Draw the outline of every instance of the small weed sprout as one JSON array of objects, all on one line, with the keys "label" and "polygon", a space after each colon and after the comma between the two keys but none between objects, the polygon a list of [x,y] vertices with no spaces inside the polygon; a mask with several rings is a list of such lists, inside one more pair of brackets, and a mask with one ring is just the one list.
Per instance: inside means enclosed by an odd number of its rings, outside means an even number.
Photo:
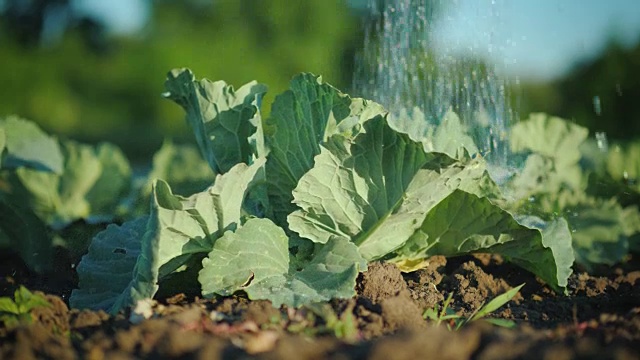
[{"label": "small weed sprout", "polygon": [[463,326],[471,322],[482,319],[494,325],[509,328],[516,326],[514,321],[506,319],[486,318],[485,317],[501,307],[512,299],[524,285],[524,283],[498,296],[485,305],[478,308],[468,317],[464,317],[455,313],[449,306],[452,300],[453,293],[450,293],[447,298],[441,306],[437,304],[432,308],[426,309],[423,314],[423,318],[431,320],[438,326],[443,322],[445,322],[449,330],[458,330]]},{"label": "small weed sprout", "polygon": [[21,285],[14,293],[14,299],[7,297],[0,297],[0,321],[4,322],[4,323],[7,328],[12,328],[22,324],[29,324],[33,322],[32,310],[41,307],[50,307],[51,305],[43,296],[31,293],[28,289]]},{"label": "small weed sprout", "polygon": [[353,342],[358,340],[360,335],[357,326],[356,320],[353,315],[353,305],[348,306],[339,316],[329,304],[314,303],[304,306],[307,309],[317,317],[323,320],[324,324],[317,326],[316,331],[317,334],[324,333],[333,335],[338,338],[348,342]]}]

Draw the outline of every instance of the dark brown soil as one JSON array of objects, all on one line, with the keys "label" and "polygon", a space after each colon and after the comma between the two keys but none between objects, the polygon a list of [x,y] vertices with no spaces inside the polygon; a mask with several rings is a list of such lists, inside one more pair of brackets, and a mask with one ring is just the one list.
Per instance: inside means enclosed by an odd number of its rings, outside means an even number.
[{"label": "dark brown soil", "polygon": [[[126,312],[112,317],[103,312],[68,310],[65,300],[74,281],[72,271],[61,272],[56,276],[35,276],[5,257],[1,266],[0,296],[10,295],[19,283],[35,290],[44,290],[52,306],[34,311],[35,322],[14,328],[0,327],[0,359],[50,358],[55,359],[123,359],[146,358],[226,359],[249,358],[272,359],[416,359],[425,358],[448,359],[582,359],[640,359],[640,267],[636,258],[621,267],[603,270],[598,277],[579,271],[571,277],[568,296],[556,294],[529,274],[495,256],[480,255],[449,259],[433,257],[428,268],[409,274],[401,274],[393,264],[374,263],[358,280],[357,297],[299,309],[275,309],[266,301],[250,301],[240,295],[232,298],[205,300],[181,294],[153,303],[153,316],[147,319]],[[494,326],[482,321],[471,322],[458,331],[450,331],[445,323],[438,326],[423,317],[424,310],[442,302],[452,292],[451,308],[461,315],[468,316],[492,298],[522,283],[527,283],[513,300],[490,316],[517,321],[517,327],[510,329]]]}]

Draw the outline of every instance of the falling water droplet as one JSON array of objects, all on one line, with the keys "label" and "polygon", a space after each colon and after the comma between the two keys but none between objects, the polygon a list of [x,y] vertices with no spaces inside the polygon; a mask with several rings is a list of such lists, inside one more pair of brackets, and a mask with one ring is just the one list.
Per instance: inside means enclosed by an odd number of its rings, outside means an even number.
[{"label": "falling water droplet", "polygon": [[608,141],[607,137],[606,132],[596,132],[595,134],[596,142],[598,147],[601,152],[608,152]]},{"label": "falling water droplet", "polygon": [[[434,7],[447,4],[447,0],[368,0],[368,8],[372,15],[365,29],[365,40],[363,52],[356,58],[357,64],[354,76],[354,92],[357,96],[371,99],[382,104],[395,116],[405,114],[412,116],[418,110],[429,124],[438,125],[446,112],[453,108],[463,123],[471,129],[477,145],[494,165],[506,166],[508,151],[508,142],[497,134],[506,133],[508,126],[518,115],[509,107],[510,83],[500,75],[497,66],[460,58],[456,54],[455,49],[449,46],[437,47],[437,32],[430,15]],[[492,40],[486,49],[469,48],[471,54],[481,50],[500,53],[505,48]],[[496,0],[490,0],[489,17],[497,20],[502,15]],[[481,124],[475,116],[481,110],[487,114],[489,125]],[[493,31],[486,34],[493,39]]]},{"label": "falling water droplet", "polygon": [[594,96],[593,99],[593,104],[595,113],[599,116],[601,115],[601,101],[599,96]]}]

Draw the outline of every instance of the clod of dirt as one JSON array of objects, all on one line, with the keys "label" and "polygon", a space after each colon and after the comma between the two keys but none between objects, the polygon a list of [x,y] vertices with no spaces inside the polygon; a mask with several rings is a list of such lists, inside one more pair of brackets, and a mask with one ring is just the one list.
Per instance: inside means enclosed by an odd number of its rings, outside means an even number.
[{"label": "clod of dirt", "polygon": [[182,327],[187,327],[193,324],[197,324],[203,317],[206,317],[205,313],[203,309],[195,305],[190,305],[183,308],[182,312],[176,312],[172,314],[167,316],[166,319],[170,322],[177,324]]},{"label": "clod of dirt", "polygon": [[[491,274],[487,274],[484,270],[473,261],[467,261],[460,266],[453,274],[445,279],[443,283],[448,291],[454,292],[454,299],[456,303],[462,305],[464,311],[469,313],[479,308],[489,300],[511,289],[511,286],[504,280],[500,278],[494,278]],[[524,298],[518,293],[512,300],[516,304]]]},{"label": "clod of dirt", "polygon": [[403,291],[397,296],[385,299],[380,303],[381,311],[384,322],[386,323],[387,331],[394,331],[400,329],[408,328],[413,329],[423,327],[427,324],[425,322],[422,318],[422,311],[414,301],[409,297],[409,293],[407,291]]},{"label": "clod of dirt", "polygon": [[357,354],[353,347],[347,346],[337,347],[335,341],[329,338],[312,338],[288,335],[279,340],[271,353],[266,353],[258,358],[266,360],[295,359],[299,360],[312,359],[337,359],[364,358],[361,354]]},{"label": "clod of dirt", "polygon": [[422,315],[422,310],[411,297],[406,283],[400,271],[395,265],[388,263],[374,263],[369,266],[369,270],[360,276],[356,291],[366,300],[356,311],[356,316],[360,317],[361,330],[364,337],[368,338],[394,332],[400,329],[415,329],[425,325]]},{"label": "clod of dirt", "polygon": [[480,337],[478,332],[474,331],[464,331],[457,333],[450,332],[441,327],[427,327],[418,332],[400,333],[391,337],[386,339],[386,341],[374,342],[369,351],[368,358],[372,360],[386,360],[390,359],[405,360],[412,360],[420,358],[428,358],[452,360],[457,359],[469,359],[480,343]]},{"label": "clod of dirt", "polygon": [[43,293],[38,291],[34,294],[44,297],[51,305],[50,307],[36,307],[32,312],[33,318],[51,332],[61,334],[66,333],[69,329],[68,307],[60,297],[53,295],[46,295]]},{"label": "clod of dirt", "polygon": [[434,256],[429,259],[429,263],[427,267],[408,274],[404,274],[404,277],[407,282],[411,297],[422,309],[432,308],[437,304],[444,300],[443,294],[439,291],[437,287],[443,279],[444,268],[447,262],[446,258],[442,256]]},{"label": "clod of dirt", "polygon": [[246,338],[244,342],[244,350],[249,354],[256,354],[268,352],[273,350],[276,344],[280,337],[279,333],[275,331],[262,331],[256,333],[252,336]]},{"label": "clod of dirt", "polygon": [[242,315],[242,321],[251,321],[255,323],[259,326],[270,323],[272,319],[280,317],[280,311],[272,306],[271,301],[254,301],[249,303],[247,309]]},{"label": "clod of dirt", "polygon": [[39,323],[35,323],[27,326],[20,326],[12,331],[2,342],[6,340],[5,344],[0,347],[0,358],[5,359],[35,359],[39,358],[62,359],[74,359],[75,357],[73,348],[70,343],[69,338],[60,334],[53,334],[50,329]]},{"label": "clod of dirt", "polygon": [[628,344],[620,343],[616,344],[610,343],[604,343],[594,335],[575,328],[571,329],[562,327],[550,332],[540,332],[526,325],[522,325],[521,332],[514,332],[503,329],[495,329],[487,328],[483,329],[482,341],[487,344],[474,355],[479,360],[536,359],[614,359],[625,360],[638,359],[637,352]]},{"label": "clod of dirt", "polygon": [[163,332],[163,333],[158,342],[158,346],[152,354],[156,353],[153,357],[178,358],[187,354],[193,353],[202,347],[205,341],[205,336],[199,333],[195,332],[186,333],[177,329],[174,329]]},{"label": "clod of dirt", "polygon": [[402,291],[407,289],[407,285],[399,269],[394,264],[377,262],[369,265],[368,270],[360,275],[356,287],[356,292],[360,295],[367,298],[374,304],[378,304],[383,300],[397,295]]},{"label": "clod of dirt", "polygon": [[640,280],[640,271],[632,271],[625,275],[620,275],[616,281],[619,282],[626,282],[632,286],[634,286],[637,281]]},{"label": "clod of dirt", "polygon": [[608,289],[612,286],[611,282],[605,277],[598,277],[592,276],[586,273],[577,274],[577,278],[573,285],[575,285],[575,294],[584,294],[587,296],[592,297],[600,295],[606,293]]},{"label": "clod of dirt", "polygon": [[92,328],[100,326],[101,324],[109,319],[109,315],[105,311],[77,310],[75,309],[70,312],[69,316],[69,320],[71,327],[77,330],[80,330],[84,328]]},{"label": "clod of dirt", "polygon": [[412,273],[406,275],[405,277],[409,277],[415,279],[420,283],[425,285],[429,284],[433,286],[437,286],[442,281],[444,269],[447,263],[447,259],[443,256],[433,256],[429,258],[427,266]]}]

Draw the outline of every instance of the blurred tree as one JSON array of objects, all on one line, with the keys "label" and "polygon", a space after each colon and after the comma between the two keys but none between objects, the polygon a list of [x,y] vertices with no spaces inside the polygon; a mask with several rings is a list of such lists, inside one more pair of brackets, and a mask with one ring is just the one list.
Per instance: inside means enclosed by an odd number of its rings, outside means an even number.
[{"label": "blurred tree", "polygon": [[13,35],[20,44],[27,46],[39,45],[42,36],[46,21],[56,12],[66,12],[69,6],[69,0],[32,0],[28,1],[20,0],[7,0],[3,14],[5,31]]},{"label": "blurred tree", "polygon": [[[254,79],[269,85],[269,92],[262,109],[268,110],[275,95],[285,90],[291,77],[303,70],[323,75],[326,81],[344,89],[351,81],[353,50],[358,38],[357,20],[342,0],[311,0],[299,1],[279,0],[153,1],[151,21],[142,32],[125,37],[115,37],[99,31],[99,23],[77,21],[66,27],[60,42],[47,46],[35,46],[42,35],[42,24],[50,5],[67,7],[70,1],[16,0],[8,2],[0,21],[0,27],[15,29],[19,11],[11,10],[14,3],[36,4],[30,10],[36,24],[29,35],[18,36],[14,30],[0,32],[0,41],[3,45],[0,66],[6,70],[0,73],[0,116],[15,113],[38,122],[47,130],[84,141],[109,140],[122,147],[134,161],[147,161],[166,136],[182,140],[191,138],[183,120],[184,114],[175,104],[161,98],[165,73],[175,67],[189,67],[200,77],[225,80],[237,86]],[[95,38],[107,42],[109,52],[96,52],[86,40]]]},{"label": "blurred tree", "polygon": [[79,12],[74,8],[69,0],[6,0],[4,11],[0,14],[6,32],[19,44],[25,47],[33,47],[43,44],[49,45],[68,30],[76,27],[81,34],[86,45],[94,51],[100,52],[108,49],[105,35],[106,31],[105,25],[97,18]]},{"label": "blurred tree", "polygon": [[630,48],[626,48],[612,38],[602,52],[596,57],[578,64],[564,77],[548,83],[523,83],[520,96],[522,104],[521,112],[524,116],[533,111],[542,111],[574,120],[578,124],[588,127],[592,132],[604,130],[610,138],[627,139],[640,136],[640,87],[640,41]]}]

